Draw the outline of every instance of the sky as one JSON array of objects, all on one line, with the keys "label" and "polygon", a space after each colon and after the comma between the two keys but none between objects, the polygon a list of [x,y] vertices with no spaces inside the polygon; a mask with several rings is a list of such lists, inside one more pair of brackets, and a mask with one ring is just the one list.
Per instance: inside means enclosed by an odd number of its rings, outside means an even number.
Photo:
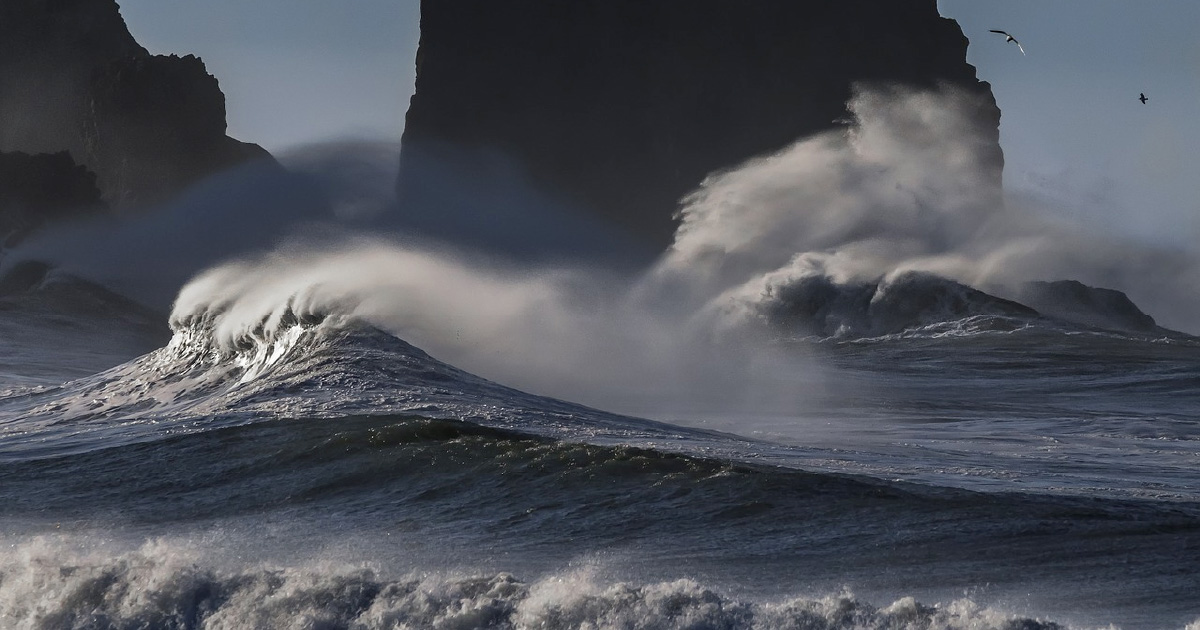
[{"label": "sky", "polygon": [[[1189,0],[1050,0],[939,0],[941,14],[956,19],[971,42],[967,55],[981,78],[990,82],[1002,112],[1001,142],[1006,158],[1005,185],[1010,192],[1036,192],[1060,200],[1073,218],[1104,224],[1154,240],[1193,243],[1200,234],[1200,160],[1195,159],[1200,141],[1200,36],[1200,3]],[[1005,30],[1015,35],[1027,52],[1025,56],[989,29]],[[1144,106],[1137,98],[1141,92],[1150,99]]]},{"label": "sky", "polygon": [[[1006,157],[1006,187],[1012,195],[1050,199],[1056,212],[1156,241],[1190,243],[1200,237],[1200,164],[1194,147],[1200,146],[1200,42],[1194,31],[1200,24],[1200,3],[1193,0],[938,0],[941,14],[958,20],[969,40],[968,61],[977,67],[980,78],[990,82],[1002,112],[1001,141]],[[300,144],[346,138],[398,140],[414,76],[413,62],[419,35],[419,0],[205,0],[120,0],[123,15],[136,39],[152,52],[201,55],[226,94],[230,135],[279,153]],[[1009,30],[1022,42],[1026,56],[988,29]],[[1143,91],[1150,100],[1145,106],[1136,99]]]},{"label": "sky", "polygon": [[419,0],[225,0],[118,0],[123,17],[136,40],[154,54],[194,54],[203,58],[210,74],[216,76],[227,99],[228,134],[240,140],[258,143],[276,154],[298,144],[348,138],[398,140],[415,76],[414,58],[419,36]]}]

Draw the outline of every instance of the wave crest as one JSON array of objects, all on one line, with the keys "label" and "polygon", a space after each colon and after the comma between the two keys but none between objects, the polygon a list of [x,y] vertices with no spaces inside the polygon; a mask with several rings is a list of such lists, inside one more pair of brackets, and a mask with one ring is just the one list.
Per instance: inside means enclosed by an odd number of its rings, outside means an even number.
[{"label": "wave crest", "polygon": [[156,363],[165,368],[190,372],[225,368],[222,378],[235,377],[239,385],[264,375],[272,366],[302,353],[316,342],[326,324],[330,330],[345,327],[344,318],[323,313],[302,310],[298,311],[293,300],[288,300],[283,305],[264,316],[256,325],[232,330],[224,324],[223,319],[227,311],[220,309],[184,316],[172,316],[171,323],[173,337],[166,347],[151,355]]}]

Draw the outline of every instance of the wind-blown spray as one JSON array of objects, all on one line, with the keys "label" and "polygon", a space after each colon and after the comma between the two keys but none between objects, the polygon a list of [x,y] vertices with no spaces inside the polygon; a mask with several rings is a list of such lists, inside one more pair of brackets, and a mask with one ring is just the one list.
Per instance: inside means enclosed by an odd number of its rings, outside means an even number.
[{"label": "wind-blown spray", "polygon": [[[509,263],[406,240],[353,236],[294,238],[269,253],[222,264],[199,275],[180,292],[172,318],[212,317],[225,344],[258,328],[276,326],[285,311],[337,314],[366,320],[454,364],[515,386],[612,408],[642,411],[684,400],[731,405],[794,404],[805,397],[803,383],[820,383],[820,373],[806,360],[750,340],[815,330],[819,334],[876,334],[926,322],[977,315],[1026,316],[1033,312],[976,290],[1011,296],[1023,281],[1072,277],[1129,291],[1180,325],[1199,307],[1194,296],[1178,291],[1179,281],[1200,280],[1193,253],[1162,251],[1049,219],[1025,207],[1003,205],[986,132],[974,122],[970,97],[951,90],[920,92],[893,88],[881,90],[860,89],[849,105],[855,119],[845,130],[803,139],[783,151],[713,175],[680,207],[681,224],[674,245],[636,281],[588,268]],[[780,330],[777,324],[795,321],[797,299],[816,300],[825,324],[814,329]],[[935,312],[905,310],[913,295],[927,295],[941,305]],[[763,376],[790,371],[796,376],[781,384]]]}]

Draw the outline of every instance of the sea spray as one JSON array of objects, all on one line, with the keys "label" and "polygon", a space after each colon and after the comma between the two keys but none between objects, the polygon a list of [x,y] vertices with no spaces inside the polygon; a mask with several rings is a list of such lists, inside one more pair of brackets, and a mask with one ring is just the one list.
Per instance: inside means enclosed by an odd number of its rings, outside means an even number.
[{"label": "sea spray", "polygon": [[1194,294],[1177,288],[1200,284],[1200,251],[1156,247],[1078,222],[1070,222],[1030,203],[1006,203],[994,190],[986,165],[989,143],[971,117],[970,97],[952,90],[929,92],[898,88],[879,90],[860,87],[848,105],[855,119],[847,129],[803,139],[781,151],[714,174],[683,202],[678,214],[681,223],[673,245],[647,277],[642,291],[651,296],[670,289],[670,296],[690,295],[720,310],[730,302],[751,304],[774,299],[764,286],[822,275],[837,287],[882,280],[913,271],[931,273],[1009,298],[1023,282],[1072,278],[1094,285],[1124,290],[1168,325],[1195,332],[1200,305]]}]

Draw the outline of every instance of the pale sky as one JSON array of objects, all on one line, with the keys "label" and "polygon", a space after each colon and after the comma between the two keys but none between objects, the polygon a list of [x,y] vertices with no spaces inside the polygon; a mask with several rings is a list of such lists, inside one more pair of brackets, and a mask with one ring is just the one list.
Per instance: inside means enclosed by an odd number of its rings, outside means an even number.
[{"label": "pale sky", "polygon": [[[939,0],[941,14],[957,19],[970,40],[967,60],[977,67],[980,78],[990,82],[1002,112],[1001,142],[1006,158],[1006,187],[1011,191],[1034,189],[1069,200],[1078,207],[1065,209],[1080,218],[1095,222],[1109,222],[1154,240],[1175,240],[1193,245],[1200,236],[1200,127],[1200,71],[1200,2],[1189,0]],[[988,29],[1007,30],[1018,38],[1026,52],[1026,57]],[[1136,99],[1143,91],[1150,101],[1144,105]]]},{"label": "pale sky", "polygon": [[210,73],[216,76],[226,97],[229,134],[240,140],[255,142],[276,153],[296,144],[348,137],[398,140],[414,79],[414,57],[419,36],[419,0],[118,0],[122,13],[135,39],[154,54],[195,54],[203,59]]},{"label": "pale sky", "polygon": [[[1112,224],[1155,240],[1193,241],[1200,237],[1200,164],[1195,147],[1200,146],[1200,47],[1200,2],[1192,0],[938,0],[943,15],[957,19],[971,42],[967,58],[991,84],[1003,114],[1001,131],[1006,160],[1006,185],[1010,192],[1030,192],[1061,200],[1060,210],[1079,219]],[[418,0],[119,0],[124,17],[137,40],[154,53],[198,54],[219,80],[226,95],[230,134],[278,152],[301,143],[341,138],[398,139],[413,82],[413,59],[419,34]],[[1021,41],[1027,56],[988,30],[1007,29]],[[1145,106],[1136,100],[1141,91],[1151,99]]]}]

